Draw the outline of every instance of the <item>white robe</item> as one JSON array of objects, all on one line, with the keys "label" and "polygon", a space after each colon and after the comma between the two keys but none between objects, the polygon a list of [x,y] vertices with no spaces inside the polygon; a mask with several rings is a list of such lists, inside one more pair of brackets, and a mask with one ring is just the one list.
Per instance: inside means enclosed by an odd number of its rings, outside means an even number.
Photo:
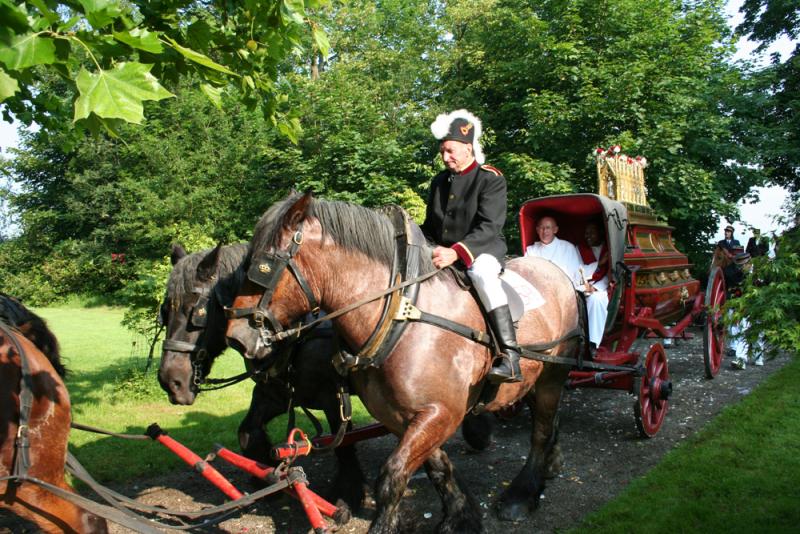
[{"label": "white robe", "polygon": [[[608,313],[608,277],[607,275],[600,279],[591,283],[597,291],[587,294],[586,300],[590,342],[598,346],[602,340]],[[588,281],[597,269],[598,265],[598,260],[589,264],[583,266],[585,279]],[[599,259],[601,249],[603,245],[591,247],[595,257]]]},{"label": "white robe", "polygon": [[[525,256],[538,256],[549,260],[557,265],[570,277],[577,290],[584,290],[584,281],[589,280],[597,268],[597,261],[584,266],[578,248],[570,242],[556,238],[548,245],[538,242],[526,248]],[[599,347],[603,337],[608,311],[608,276],[592,284],[598,291],[586,294],[587,316],[590,342]],[[595,257],[599,257],[601,247],[592,247]]]},{"label": "white robe", "polygon": [[568,241],[554,237],[550,244],[544,244],[540,241],[526,247],[525,256],[531,256],[540,257],[548,260],[555,264],[564,271],[576,287],[581,287],[581,283],[579,269],[583,265],[577,247]]}]

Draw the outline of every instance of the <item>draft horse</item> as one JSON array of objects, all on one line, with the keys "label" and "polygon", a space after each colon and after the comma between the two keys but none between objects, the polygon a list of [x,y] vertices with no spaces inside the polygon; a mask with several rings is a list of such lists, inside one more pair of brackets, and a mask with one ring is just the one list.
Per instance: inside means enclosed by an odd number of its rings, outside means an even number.
[{"label": "draft horse", "polygon": [[42,481],[68,492],[75,493],[65,480],[64,473],[71,418],[71,408],[69,396],[63,380],[64,368],[60,362],[56,339],[40,318],[6,295],[0,293],[0,506],[23,518],[34,522],[45,532],[106,533],[108,529],[105,520],[56,495],[30,479]]},{"label": "draft horse", "polygon": [[[364,347],[383,315],[383,298],[365,302],[380,289],[392,285],[391,268],[395,251],[395,228],[385,216],[355,205],[314,199],[308,194],[291,196],[266,213],[256,226],[245,267],[248,275],[228,312],[227,342],[252,359],[268,357],[277,332],[308,312],[313,300],[334,317],[335,326],[349,347]],[[482,531],[481,515],[471,497],[457,484],[451,462],[440,447],[454,433],[465,414],[478,403],[493,356],[491,349],[446,329],[419,322],[410,322],[382,365],[363,367],[351,373],[352,384],[370,413],[398,436],[400,441],[383,466],[376,487],[376,513],[370,532],[394,532],[401,528],[398,506],[411,475],[423,465],[443,501],[444,519],[439,529],[448,532]],[[523,382],[502,385],[485,409],[495,412],[524,398],[534,416],[530,450],[526,463],[497,503],[500,519],[520,521],[537,505],[544,486],[547,464],[557,440],[557,410],[570,365],[526,359],[522,362]],[[519,322],[518,339],[522,345],[531,346],[555,342],[547,354],[572,359],[584,348],[582,340],[569,334],[580,328],[579,309],[572,284],[557,266],[535,257],[511,260],[506,268],[515,271],[541,291],[545,304],[527,311]],[[440,272],[419,286],[416,308],[482,332],[487,327],[473,296],[461,288],[448,272]],[[434,271],[428,249],[421,256],[420,273]],[[267,283],[256,271],[272,276]]]},{"label": "draft horse", "polygon": [[[187,255],[181,246],[172,247],[171,259],[173,268],[168,281],[165,300],[162,305],[160,319],[167,329],[158,375],[159,382],[173,404],[189,405],[193,404],[217,357],[227,348],[225,336],[226,322],[222,305],[231,303],[244,275],[242,268],[248,248],[246,244],[234,244]],[[239,444],[245,456],[264,463],[272,463],[269,452],[273,446],[264,428],[270,421],[288,411],[290,404],[323,411],[334,435],[342,424],[337,393],[341,379],[330,362],[336,347],[329,328],[295,345],[286,344],[280,349],[284,356],[269,373],[261,372],[256,376],[249,409],[238,429]],[[355,445],[349,444],[334,449],[339,466],[329,494],[338,506],[337,522],[346,522],[351,512],[359,512],[364,496],[364,474],[357,457]]]}]

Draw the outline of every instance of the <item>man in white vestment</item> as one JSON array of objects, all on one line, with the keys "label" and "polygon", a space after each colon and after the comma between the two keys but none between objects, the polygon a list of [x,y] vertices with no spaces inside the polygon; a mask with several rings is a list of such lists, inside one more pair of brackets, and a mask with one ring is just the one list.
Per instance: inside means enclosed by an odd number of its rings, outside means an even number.
[{"label": "man in white vestment", "polygon": [[586,295],[587,313],[589,324],[589,334],[590,342],[595,349],[602,340],[608,313],[608,288],[609,256],[607,247],[602,237],[599,226],[592,222],[586,225],[584,237],[586,242],[578,248],[583,265],[582,277],[584,282],[584,291]]},{"label": "man in white vestment", "polygon": [[[584,292],[586,296],[587,314],[589,325],[589,337],[593,349],[600,345],[603,335],[607,316],[608,298],[607,292],[608,284],[608,255],[604,245],[600,241],[600,232],[596,225],[592,225],[594,238],[590,244],[587,236],[587,248],[593,256],[591,262],[589,256],[583,259],[581,253],[577,247],[568,241],[557,238],[558,226],[554,218],[547,216],[538,221],[535,229],[540,240],[526,248],[525,255],[541,257],[549,260],[561,268],[571,279],[576,289]],[[590,233],[588,225],[586,233]]]},{"label": "man in white vestment", "polygon": [[577,287],[581,287],[579,270],[582,265],[580,256],[576,247],[568,241],[562,240],[557,237],[558,227],[554,217],[547,216],[540,218],[535,229],[540,240],[526,248],[525,256],[535,256],[544,258],[554,263],[562,269]]}]

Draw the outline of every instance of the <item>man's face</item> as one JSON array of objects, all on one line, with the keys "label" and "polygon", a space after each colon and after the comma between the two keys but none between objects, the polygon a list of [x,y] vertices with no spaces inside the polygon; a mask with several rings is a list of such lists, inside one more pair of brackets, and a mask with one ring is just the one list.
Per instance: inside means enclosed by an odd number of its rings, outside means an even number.
[{"label": "man's face", "polygon": [[601,244],[600,234],[599,229],[596,224],[590,224],[586,226],[584,235],[586,242],[589,246],[597,246]]},{"label": "man's face", "polygon": [[724,231],[725,239],[728,240],[732,239],[733,233],[731,230],[726,230]]},{"label": "man's face", "polygon": [[451,172],[461,172],[472,163],[473,158],[472,145],[453,140],[447,140],[440,143],[440,154],[445,165]]},{"label": "man's face", "polygon": [[558,227],[554,219],[550,217],[543,217],[535,228],[540,241],[546,245],[552,242],[558,230]]}]

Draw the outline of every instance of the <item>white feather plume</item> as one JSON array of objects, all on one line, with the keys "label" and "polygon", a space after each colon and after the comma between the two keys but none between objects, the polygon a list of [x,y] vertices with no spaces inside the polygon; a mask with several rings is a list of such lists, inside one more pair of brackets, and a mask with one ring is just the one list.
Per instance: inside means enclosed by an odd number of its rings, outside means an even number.
[{"label": "white feather plume", "polygon": [[450,126],[455,119],[460,118],[464,119],[474,125],[473,151],[476,161],[480,164],[484,164],[485,158],[479,140],[482,133],[482,125],[479,119],[474,115],[465,109],[460,109],[447,114],[439,114],[430,127],[431,131],[435,138],[440,140],[446,136],[450,130]]}]

